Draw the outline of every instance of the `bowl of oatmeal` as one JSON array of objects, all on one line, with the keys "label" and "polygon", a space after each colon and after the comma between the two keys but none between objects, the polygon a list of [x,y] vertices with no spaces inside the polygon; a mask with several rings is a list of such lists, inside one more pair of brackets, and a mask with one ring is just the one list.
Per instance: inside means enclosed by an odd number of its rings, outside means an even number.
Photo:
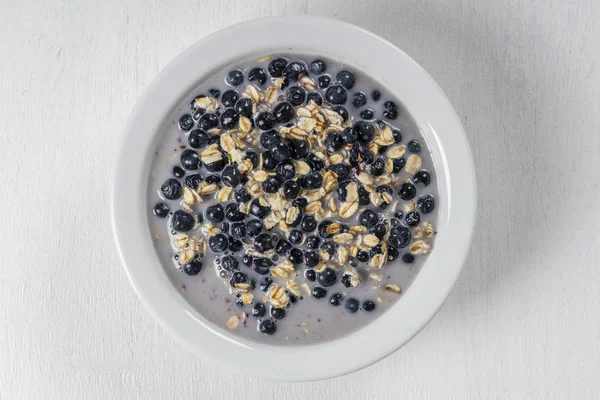
[{"label": "bowl of oatmeal", "polygon": [[[411,339],[436,313],[457,279],[470,243],[476,211],[476,188],[473,164],[465,133],[450,103],[430,76],[402,51],[371,33],[339,21],[310,17],[278,17],[251,21],[226,28],[196,43],[165,68],[138,102],[126,128],[116,170],[113,198],[113,219],[117,243],[130,280],[145,305],[161,325],[200,356],[228,364],[251,375],[278,380],[312,380],[330,378],[362,368],[386,356]],[[276,363],[288,359],[286,368],[275,368]]]}]

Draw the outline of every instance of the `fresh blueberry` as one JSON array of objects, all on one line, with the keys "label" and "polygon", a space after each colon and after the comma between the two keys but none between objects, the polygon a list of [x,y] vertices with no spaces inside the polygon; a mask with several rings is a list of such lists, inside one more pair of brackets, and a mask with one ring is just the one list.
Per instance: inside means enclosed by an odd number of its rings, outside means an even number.
[{"label": "fresh blueberry", "polygon": [[292,248],[292,244],[284,238],[280,238],[275,247],[275,252],[280,255],[283,256],[287,256]]},{"label": "fresh blueberry", "polygon": [[281,183],[280,179],[276,176],[270,176],[263,182],[262,183],[262,188],[264,192],[269,193],[276,193],[279,189],[281,187]]},{"label": "fresh blueberry", "polygon": [[262,233],[255,237],[254,242],[254,249],[260,253],[264,253],[268,251],[273,249],[275,247],[273,241],[274,243],[273,236],[270,234],[266,233]]},{"label": "fresh blueberry", "polygon": [[197,151],[189,149],[182,151],[180,158],[180,162],[184,169],[189,170],[196,170],[200,168],[201,162]]},{"label": "fresh blueberry", "polygon": [[344,145],[344,141],[339,134],[335,132],[330,132],[326,137],[324,141],[324,144],[326,149],[329,153],[333,153],[341,149]]},{"label": "fresh blueberry", "polygon": [[289,161],[283,161],[277,165],[276,170],[277,177],[279,177],[282,182],[288,181],[288,180],[292,179],[295,175],[295,167],[293,163]]},{"label": "fresh blueberry", "polygon": [[263,169],[267,170],[268,171],[273,170],[275,169],[278,162],[269,151],[266,151],[262,153],[263,163]]},{"label": "fresh blueberry", "polygon": [[350,170],[350,166],[346,164],[332,164],[334,165],[330,165],[327,169],[330,171],[334,172],[337,176],[338,181],[344,180],[345,179],[349,176]]},{"label": "fresh blueberry", "polygon": [[424,214],[428,214],[430,213],[434,210],[435,206],[435,201],[434,197],[430,194],[428,194],[418,198],[417,202],[417,206],[420,211]]},{"label": "fresh blueberry", "polygon": [[315,299],[320,299],[326,296],[327,294],[327,290],[321,287],[320,287],[316,286],[318,287],[313,288],[312,293],[313,297],[317,298]]},{"label": "fresh blueberry", "polygon": [[291,180],[289,180],[284,183],[283,188],[283,193],[286,198],[291,200],[296,198],[299,194],[301,189],[300,185],[297,181]]},{"label": "fresh blueberry", "polygon": [[206,113],[199,119],[198,124],[199,129],[206,132],[219,126],[219,119],[217,115],[212,113]]},{"label": "fresh blueberry", "polygon": [[419,224],[420,220],[420,214],[415,211],[411,211],[406,214],[405,221],[408,226],[416,226]]},{"label": "fresh blueberry", "polygon": [[397,173],[401,171],[404,167],[406,164],[406,159],[402,157],[398,158],[393,159],[393,173]]},{"label": "fresh blueberry", "polygon": [[364,92],[357,92],[353,95],[352,102],[353,106],[357,108],[359,108],[365,105],[367,101],[367,98]]},{"label": "fresh blueberry", "polygon": [[239,93],[235,90],[230,90],[232,89],[228,90],[223,93],[221,101],[223,106],[229,108],[229,107],[233,107],[235,105],[239,98]]},{"label": "fresh blueberry", "polygon": [[320,172],[314,171],[312,171],[302,177],[300,182],[302,187],[305,189],[319,189],[321,186],[323,182],[323,177]]},{"label": "fresh blueberry", "polygon": [[386,161],[381,157],[377,157],[374,161],[370,166],[370,174],[377,177],[382,175],[385,171],[386,165]]},{"label": "fresh blueberry", "polygon": [[206,210],[206,217],[210,222],[215,223],[219,223],[225,220],[225,214],[223,206],[221,204],[217,204],[215,205],[209,206]]},{"label": "fresh blueberry", "polygon": [[210,89],[209,92],[211,95],[213,97],[217,99],[218,99],[221,94],[221,91],[219,89],[213,88],[214,89]]},{"label": "fresh blueberry", "polygon": [[401,131],[397,129],[393,129],[392,132],[395,143],[400,143],[402,140],[402,136]]},{"label": "fresh blueberry", "polygon": [[258,330],[260,331],[258,332],[264,333],[269,335],[273,335],[276,331],[276,325],[272,320],[268,319],[261,322],[260,322]]},{"label": "fresh blueberry", "polygon": [[199,186],[200,182],[204,181],[203,180],[203,176],[200,174],[193,174],[185,177],[185,185],[193,189],[197,189]]},{"label": "fresh blueberry", "polygon": [[237,124],[239,120],[239,114],[233,108],[229,108],[224,111],[220,116],[221,126],[224,130],[230,130],[237,126]]},{"label": "fresh blueberry", "polygon": [[306,247],[309,249],[315,249],[319,247],[320,242],[320,238],[316,236],[312,236],[306,239]]},{"label": "fresh blueberry", "polygon": [[373,227],[378,223],[379,219],[378,215],[374,212],[372,210],[366,209],[360,214],[358,219],[360,224],[366,226],[367,228],[371,228]]},{"label": "fresh blueberry", "polygon": [[166,199],[171,200],[175,200],[180,198],[182,193],[182,186],[180,182],[176,179],[170,178],[162,184],[160,190],[162,194]]},{"label": "fresh blueberry", "polygon": [[342,116],[343,121],[347,121],[349,117],[348,110],[347,112],[346,108],[340,105],[337,105],[332,107],[332,108],[341,118]]},{"label": "fresh blueberry", "polygon": [[235,201],[241,203],[245,203],[251,200],[252,198],[246,187],[242,186],[234,192],[234,197]]},{"label": "fresh blueberry", "polygon": [[269,64],[268,67],[268,71],[271,76],[277,78],[277,77],[281,77],[286,67],[288,62],[285,58],[280,57],[280,58],[273,59]]},{"label": "fresh blueberry", "polygon": [[357,135],[358,139],[361,143],[366,144],[370,143],[373,138],[375,134],[375,129],[371,123],[364,121],[359,121],[354,124],[353,128]]},{"label": "fresh blueberry", "polygon": [[251,82],[257,81],[260,85],[266,84],[265,83],[267,79],[267,75],[264,69],[256,67],[256,68],[251,69],[248,75],[248,80]]},{"label": "fresh blueberry", "polygon": [[263,225],[261,221],[256,219],[252,219],[247,221],[246,222],[246,227],[247,235],[251,237],[255,237],[259,235],[263,229]]},{"label": "fresh blueberry", "polygon": [[242,176],[238,168],[233,165],[227,165],[223,170],[221,174],[221,179],[224,185],[230,187],[234,188],[240,183]]},{"label": "fresh blueberry", "polygon": [[316,280],[316,272],[312,269],[307,269],[306,271],[305,269],[304,275],[307,280],[313,282]]},{"label": "fresh blueberry", "polygon": [[335,189],[335,194],[336,192],[337,197],[340,201],[345,202],[347,198],[348,193],[347,186],[352,182],[350,181],[343,181],[339,183]]},{"label": "fresh blueberry", "polygon": [[372,119],[374,116],[374,112],[370,109],[365,109],[360,113],[360,117],[363,119],[368,120]]},{"label": "fresh blueberry", "polygon": [[253,257],[247,254],[244,254],[242,258],[242,263],[246,266],[250,267],[253,263]]},{"label": "fresh blueberry", "polygon": [[155,215],[161,218],[165,218],[168,214],[170,211],[167,205],[163,203],[158,203],[154,206],[153,211],[154,215]]},{"label": "fresh blueberry", "polygon": [[222,233],[227,234],[229,234],[230,224],[227,222],[223,222],[221,225],[220,229]]},{"label": "fresh blueberry", "polygon": [[388,261],[394,261],[399,255],[399,250],[392,246],[388,246]]},{"label": "fresh blueberry", "polygon": [[375,303],[374,302],[370,300],[367,300],[363,302],[363,310],[369,312],[373,311],[376,307]]},{"label": "fresh blueberry", "polygon": [[[251,99],[247,98],[242,98],[237,101],[234,108],[236,112],[240,115],[250,118],[251,117],[253,108]],[[221,116],[221,124],[224,129],[233,129],[231,128],[226,128],[223,124],[223,116]]]},{"label": "fresh blueberry", "polygon": [[186,264],[182,267],[184,273],[190,276],[194,276],[198,274],[201,270],[203,266],[201,260],[197,259],[193,259],[193,260]]},{"label": "fresh blueberry", "polygon": [[229,239],[225,235],[221,233],[217,233],[216,235],[211,237],[208,241],[208,246],[213,252],[218,253],[223,253],[229,246]]},{"label": "fresh blueberry", "polygon": [[345,305],[346,310],[347,310],[352,313],[354,313],[359,309],[360,305],[359,301],[357,299],[353,298],[350,298],[346,300]]},{"label": "fresh blueberry", "polygon": [[358,267],[359,263],[359,262],[356,257],[351,257],[348,261],[348,263],[351,267],[356,268]]},{"label": "fresh blueberry", "polygon": [[337,249],[337,247],[335,243],[331,241],[325,241],[321,246],[321,250],[325,251],[326,252],[331,256],[334,255]]},{"label": "fresh blueberry", "polygon": [[336,283],[337,279],[337,272],[331,268],[327,267],[322,271],[317,274],[317,281],[321,286],[326,287],[332,286],[332,285]]},{"label": "fresh blueberry", "polygon": [[293,119],[295,114],[294,109],[291,103],[285,101],[276,105],[273,110],[273,113],[277,122],[280,123],[285,123]]},{"label": "fresh blueberry", "polygon": [[431,177],[429,172],[425,170],[420,170],[415,173],[413,177],[413,181],[416,183],[421,183],[425,186],[429,185],[431,181]]},{"label": "fresh blueberry", "polygon": [[269,130],[269,131],[262,132],[260,135],[259,140],[260,145],[266,149],[268,149],[271,145],[277,143],[275,142],[281,141],[281,137],[277,131],[273,130]]},{"label": "fresh blueberry", "polygon": [[399,193],[401,199],[405,200],[409,200],[413,199],[416,195],[417,192],[415,187],[412,183],[408,182],[406,182],[401,185]]},{"label": "fresh blueberry", "polygon": [[275,117],[272,113],[267,111],[262,111],[264,112],[260,112],[255,118],[254,121],[257,127],[263,131],[272,129],[275,125],[277,121],[276,121]]},{"label": "fresh blueberry", "polygon": [[420,143],[416,140],[412,140],[408,142],[407,147],[408,151],[409,151],[412,153],[420,153],[421,151],[421,147]]},{"label": "fresh blueberry", "polygon": [[198,121],[202,115],[203,115],[206,113],[206,109],[202,108],[198,108],[196,109],[195,109],[192,115],[192,118],[196,121]]},{"label": "fresh blueberry", "polygon": [[318,252],[314,251],[305,251],[304,254],[304,262],[307,267],[312,268],[316,266],[320,261],[320,257]]},{"label": "fresh blueberry", "polygon": [[314,154],[310,153],[305,160],[310,167],[313,171],[317,172],[324,168],[324,164],[323,160],[322,160]]},{"label": "fresh blueberry", "polygon": [[331,220],[324,220],[319,223],[319,224],[317,228],[318,229],[318,233],[321,238],[327,239],[332,237],[333,235],[327,232],[327,228],[333,223]]},{"label": "fresh blueberry", "polygon": [[286,312],[284,308],[279,308],[271,307],[270,312],[271,316],[274,318],[279,320],[284,318],[286,314]]},{"label": "fresh blueberry", "polygon": [[282,74],[286,81],[290,82],[295,81],[300,77],[307,74],[307,72],[305,64],[303,62],[293,61],[286,66]]},{"label": "fresh blueberry", "polygon": [[236,222],[244,220],[246,218],[246,214],[241,211],[238,203],[229,203],[225,208],[225,218],[230,221],[232,222]]},{"label": "fresh blueberry", "polygon": [[299,230],[295,229],[291,231],[290,232],[288,237],[291,243],[296,244],[300,244],[302,241],[304,237],[304,234]]},{"label": "fresh blueberry", "polygon": [[392,101],[387,101],[384,103],[384,107],[385,111],[383,112],[383,116],[388,119],[393,120],[395,120],[398,116],[399,112],[398,111],[398,107],[396,103]]},{"label": "fresh blueberry", "polygon": [[293,86],[289,88],[288,88],[285,94],[285,99],[294,106],[298,106],[300,105],[305,101],[306,97],[306,90],[298,86]]},{"label": "fresh blueberry", "polygon": [[381,98],[381,94],[378,90],[374,90],[371,94],[371,97],[373,101],[377,101]]},{"label": "fresh blueberry", "polygon": [[318,75],[323,73],[325,72],[327,67],[325,62],[322,60],[318,59],[311,62],[310,68],[313,73]]},{"label": "fresh blueberry", "polygon": [[231,226],[231,234],[233,238],[237,239],[241,239],[245,237],[247,233],[246,224],[243,222],[233,222]]},{"label": "fresh blueberry", "polygon": [[341,105],[345,103],[347,99],[347,94],[345,89],[340,85],[332,85],[326,90],[325,97],[326,101],[334,105]]},{"label": "fresh blueberry", "polygon": [[350,144],[352,144],[356,142],[358,138],[358,135],[356,131],[352,128],[346,128],[341,134],[341,136],[345,143]]},{"label": "fresh blueberry", "polygon": [[282,141],[274,143],[269,146],[269,151],[275,160],[279,162],[285,161],[291,159],[291,151],[288,145]]},{"label": "fresh blueberry", "polygon": [[227,74],[226,83],[231,86],[238,86],[243,83],[244,79],[244,75],[242,71],[238,69],[237,70],[233,70],[231,71]]},{"label": "fresh blueberry", "polygon": [[207,176],[206,180],[205,180],[207,184],[219,184],[221,181],[220,176],[216,175],[210,175],[208,176]]},{"label": "fresh blueberry", "polygon": [[290,149],[292,159],[303,159],[308,155],[309,151],[309,143],[305,140],[291,139],[288,144]]},{"label": "fresh blueberry", "polygon": [[336,293],[331,296],[329,301],[331,305],[336,306],[342,305],[341,304],[343,299],[343,295],[340,293]]},{"label": "fresh blueberry", "polygon": [[373,227],[370,231],[372,233],[376,236],[381,240],[384,238],[387,232],[387,228],[386,224],[382,223],[379,223]]},{"label": "fresh blueberry", "polygon": [[270,212],[271,208],[268,204],[263,206],[259,200],[255,198],[252,202],[250,208],[250,214],[251,214],[260,219],[264,219]]},{"label": "fresh blueberry", "polygon": [[357,260],[364,263],[369,261],[370,260],[370,256],[368,252],[360,250],[359,252],[358,250],[357,257],[356,255]]},{"label": "fresh blueberry", "polygon": [[328,87],[331,83],[331,77],[328,75],[322,75],[324,76],[320,76],[317,81],[318,82],[318,86],[320,89],[324,89]]},{"label": "fresh blueberry", "polygon": [[311,233],[312,232],[316,229],[317,225],[317,221],[316,220],[313,216],[307,215],[308,216],[304,216],[300,225],[300,229],[305,232],[307,233]]},{"label": "fresh blueberry", "polygon": [[390,232],[389,241],[390,245],[399,249],[406,247],[409,243],[411,239],[412,235],[410,229],[407,227],[401,225],[391,229]]},{"label": "fresh blueberry", "polygon": [[205,147],[208,144],[209,138],[208,134],[207,134],[203,131],[196,129],[192,131],[191,131],[188,137],[188,143],[192,148],[197,149]]},{"label": "fresh blueberry", "polygon": [[350,275],[343,275],[341,280],[340,281],[344,287],[348,288],[352,286],[352,279]]},{"label": "fresh blueberry", "polygon": [[308,202],[306,198],[305,197],[301,197],[294,200],[293,199],[292,205],[297,207],[303,210],[308,204]]},{"label": "fresh blueberry", "polygon": [[341,71],[337,74],[336,78],[339,84],[341,84],[344,88],[348,89],[352,89],[355,84],[355,78],[353,73],[349,71],[345,70],[342,71]]},{"label": "fresh blueberry", "polygon": [[288,257],[290,261],[292,264],[297,265],[302,264],[304,261],[303,251],[299,249],[295,248],[294,248],[292,249],[291,249]]},{"label": "fresh blueberry", "polygon": [[414,256],[412,254],[408,253],[407,253],[402,256],[402,258],[403,262],[409,264],[414,262]]},{"label": "fresh blueberry", "polygon": [[375,158],[375,157],[371,151],[367,148],[365,148],[360,152],[360,156],[364,164],[369,165],[374,162]]},{"label": "fresh blueberry", "polygon": [[221,259],[221,264],[222,268],[228,271],[232,271],[238,269],[239,269],[239,262],[234,255],[226,255]]},{"label": "fresh blueberry", "polygon": [[271,268],[274,264],[269,258],[255,258],[254,261],[253,267],[254,271],[260,274],[261,275],[265,275],[269,273]]},{"label": "fresh blueberry", "polygon": [[194,124],[194,120],[190,114],[185,114],[180,118],[179,123],[179,125],[180,129],[184,131],[188,131],[192,128]]},{"label": "fresh blueberry", "polygon": [[363,187],[361,186],[360,185],[358,189],[359,205],[364,206],[369,205],[370,203],[370,195],[368,191]]},{"label": "fresh blueberry", "polygon": [[259,302],[254,305],[252,309],[252,315],[255,317],[262,317],[264,316],[266,312],[266,308],[264,304]]},{"label": "fresh blueberry", "polygon": [[320,106],[322,105],[323,101],[322,95],[315,91],[314,91],[307,94],[307,102],[313,101],[315,103]]},{"label": "fresh blueberry", "polygon": [[266,292],[270,286],[273,282],[273,280],[269,277],[265,277],[261,283],[259,287],[260,290],[264,292]]}]

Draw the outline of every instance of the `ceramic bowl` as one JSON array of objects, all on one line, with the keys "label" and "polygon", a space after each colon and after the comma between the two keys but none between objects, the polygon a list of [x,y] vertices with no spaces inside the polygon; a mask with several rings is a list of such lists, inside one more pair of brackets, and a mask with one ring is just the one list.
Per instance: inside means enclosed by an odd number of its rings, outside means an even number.
[{"label": "ceramic bowl", "polygon": [[[154,80],[138,102],[125,129],[115,172],[112,205],[114,230],[121,257],[132,284],[143,303],[165,329],[201,357],[227,364],[250,375],[275,380],[301,381],[324,379],[349,373],[376,362],[404,345],[424,327],[442,305],[454,285],[468,252],[476,216],[476,182],[471,152],[461,123],[449,101],[434,80],[409,56],[389,42],[363,29],[336,20],[313,17],[276,17],[249,21],[223,29],[197,42],[172,61]],[[319,344],[293,347],[252,342],[223,332],[203,317],[185,300],[171,283],[154,250],[148,223],[147,187],[152,156],[166,118],[186,94],[205,77],[237,59],[278,53],[291,52],[312,55],[324,55],[365,71],[399,99],[416,121],[432,153],[439,184],[439,219],[434,250],[410,287],[388,311],[362,329],[341,338]]]}]

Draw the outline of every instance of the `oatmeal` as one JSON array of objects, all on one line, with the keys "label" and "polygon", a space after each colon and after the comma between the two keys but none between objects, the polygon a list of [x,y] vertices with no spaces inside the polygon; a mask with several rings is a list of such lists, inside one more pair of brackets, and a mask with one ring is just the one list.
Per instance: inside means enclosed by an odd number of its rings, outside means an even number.
[{"label": "oatmeal", "polygon": [[435,235],[437,187],[431,156],[413,120],[401,104],[363,73],[330,60],[285,55],[252,60],[225,69],[199,85],[173,113],[155,154],[149,185],[150,224],[157,252],[172,281],[179,287],[182,294],[202,315],[220,326],[250,339],[284,343],[312,343],[340,337],[364,326],[386,310],[406,291],[432,248]]}]

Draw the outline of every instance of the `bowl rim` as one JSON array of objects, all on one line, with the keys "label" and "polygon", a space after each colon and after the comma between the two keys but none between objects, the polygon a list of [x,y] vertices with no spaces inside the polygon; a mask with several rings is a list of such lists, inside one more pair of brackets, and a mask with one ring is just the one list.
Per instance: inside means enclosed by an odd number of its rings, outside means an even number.
[{"label": "bowl rim", "polygon": [[[224,28],[198,41],[170,62],[152,82],[137,102],[125,127],[115,168],[112,201],[113,230],[120,256],[130,281],[141,301],[157,321],[172,335],[201,357],[227,364],[249,375],[272,380],[303,381],[326,379],[356,371],[382,359],[404,345],[430,321],[442,305],[456,282],[468,253],[476,219],[477,201],[475,169],[467,137],[459,118],[440,87],[419,64],[393,44],[366,30],[348,23],[324,17],[285,16],[254,19]],[[446,195],[438,201],[438,233],[436,247],[406,293],[386,312],[364,327],[350,334],[328,342],[306,346],[283,346],[258,343],[233,336],[209,322],[186,302],[169,280],[155,253],[149,232],[146,199],[149,167],[157,137],[164,128],[164,121],[177,104],[202,78],[219,67],[252,54],[260,58],[268,47],[270,53],[289,52],[322,54],[373,72],[373,78],[386,83],[409,110],[431,150],[439,180],[439,193]],[[307,44],[302,32],[311,32],[317,36],[342,39]],[[281,358],[292,357],[286,363],[286,368],[272,368]],[[366,56],[370,54],[377,54],[376,61]],[[210,62],[206,62],[206,53],[211,54]],[[260,40],[269,38],[268,46]]]}]

